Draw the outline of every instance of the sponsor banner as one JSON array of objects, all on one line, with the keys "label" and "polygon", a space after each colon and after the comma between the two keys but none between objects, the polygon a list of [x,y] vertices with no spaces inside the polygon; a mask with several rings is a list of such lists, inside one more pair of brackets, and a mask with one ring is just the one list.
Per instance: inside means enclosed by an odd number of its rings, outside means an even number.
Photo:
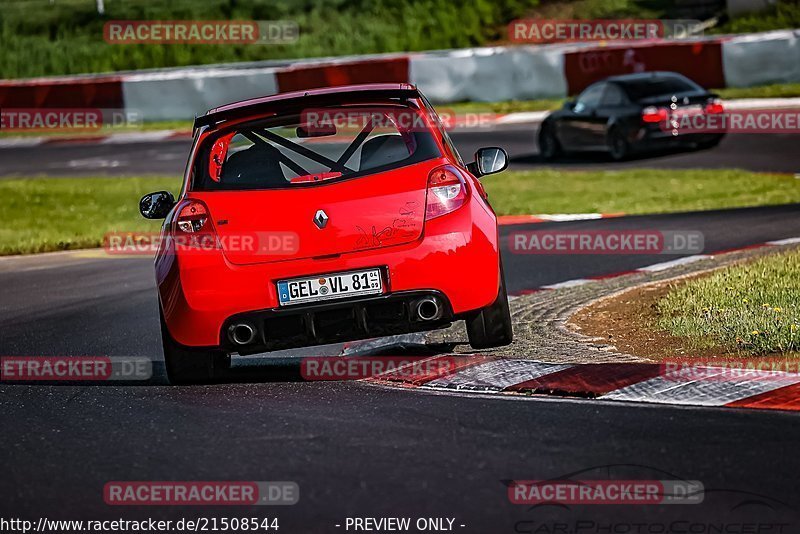
[{"label": "sponsor banner", "polygon": [[381,356],[369,357],[314,357],[304,358],[301,362],[301,376],[306,380],[358,380],[375,377],[390,373],[392,379],[417,379],[423,376],[436,376],[445,375],[453,372],[458,368],[459,364],[456,357],[445,357]]},{"label": "sponsor banner", "polygon": [[73,356],[53,357],[38,356],[34,357],[12,356],[0,357],[0,381],[122,381],[147,380],[152,377],[152,361],[144,357],[105,357],[91,356],[77,357]]},{"label": "sponsor banner", "polygon": [[684,39],[703,35],[703,26],[701,21],[688,19],[676,20],[597,20],[541,19],[520,19],[511,22],[508,27],[509,39],[516,43],[532,43],[537,44],[563,42],[628,41],[637,40],[670,39]]},{"label": "sponsor banner", "polygon": [[152,481],[115,481],[104,484],[103,497],[106,504],[112,506],[212,506],[295,505],[299,500],[299,485],[295,482],[285,481]]},{"label": "sponsor banner", "polygon": [[653,505],[676,504],[698,504],[704,501],[704,487],[700,481],[664,480],[543,480],[541,481],[513,481],[508,487],[508,498],[512,504],[528,505],[548,503],[590,505]]},{"label": "sponsor banner", "polygon": [[154,255],[163,247],[180,252],[181,254],[204,253],[221,250],[226,252],[245,253],[268,256],[288,256],[296,254],[299,249],[299,234],[291,231],[276,231],[272,232],[247,232],[218,235],[207,232],[192,233],[172,232],[166,235],[156,232],[116,232],[108,233],[104,236],[103,247],[108,255]]},{"label": "sponsor banner", "polygon": [[511,252],[522,254],[682,254],[702,252],[704,248],[704,236],[702,232],[694,231],[627,230],[542,230],[534,231],[512,232],[509,237]]},{"label": "sponsor banner", "polygon": [[679,108],[670,112],[669,118],[659,123],[663,131],[673,132],[673,135],[738,133],[751,134],[795,134],[800,133],[800,110],[796,109],[735,110],[729,110],[718,113],[709,113],[702,109],[691,109],[683,110]]},{"label": "sponsor banner", "polygon": [[113,20],[105,23],[103,33],[105,42],[112,45],[137,44],[288,44],[296,42],[299,37],[299,27],[295,21],[253,21],[243,20],[239,21],[181,20],[160,21],[144,20]]}]

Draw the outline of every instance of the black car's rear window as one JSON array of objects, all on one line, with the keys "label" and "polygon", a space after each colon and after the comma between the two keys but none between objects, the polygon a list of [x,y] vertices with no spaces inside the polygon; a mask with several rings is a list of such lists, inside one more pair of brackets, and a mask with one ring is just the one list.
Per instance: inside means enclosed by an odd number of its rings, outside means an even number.
[{"label": "black car's rear window", "polygon": [[674,76],[659,76],[633,81],[627,81],[622,84],[629,97],[633,100],[638,100],[660,96],[670,96],[676,94],[699,91],[703,91],[702,87],[686,78]]},{"label": "black car's rear window", "polygon": [[281,115],[227,129],[208,137],[198,151],[194,162],[192,189],[205,191],[222,190],[253,190],[293,188],[364,176],[405,166],[442,156],[421,112],[413,108],[400,105],[376,106],[351,106],[306,110],[290,115]]}]

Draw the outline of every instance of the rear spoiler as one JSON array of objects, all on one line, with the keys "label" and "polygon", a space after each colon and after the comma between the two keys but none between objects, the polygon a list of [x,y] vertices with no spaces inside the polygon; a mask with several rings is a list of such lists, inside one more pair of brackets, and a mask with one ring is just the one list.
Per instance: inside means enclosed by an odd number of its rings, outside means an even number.
[{"label": "rear spoiler", "polygon": [[194,131],[202,127],[214,128],[227,121],[244,118],[255,114],[304,108],[310,106],[321,106],[355,103],[368,103],[374,100],[398,99],[404,101],[422,97],[416,87],[408,85],[395,88],[374,88],[350,89],[340,92],[332,92],[316,93],[312,91],[285,97],[280,95],[244,102],[238,106],[218,111],[213,109],[205,114],[195,118],[193,127]]}]

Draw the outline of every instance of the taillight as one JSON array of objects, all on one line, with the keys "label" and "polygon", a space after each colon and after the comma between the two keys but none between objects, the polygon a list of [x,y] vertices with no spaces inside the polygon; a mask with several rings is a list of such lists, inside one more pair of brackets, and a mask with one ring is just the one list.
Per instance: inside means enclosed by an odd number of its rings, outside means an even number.
[{"label": "taillight", "polygon": [[724,108],[721,99],[714,99],[707,104],[704,111],[708,114],[720,114],[724,113]]},{"label": "taillight", "polygon": [[191,200],[180,211],[176,219],[176,229],[185,233],[198,233],[210,230],[209,216],[207,207],[202,202]]},{"label": "taillight", "polygon": [[467,190],[465,181],[460,171],[451,165],[444,165],[435,169],[429,174],[427,188],[427,196],[426,219],[429,220],[447,214],[461,207],[467,201]]},{"label": "taillight", "polygon": [[177,248],[185,251],[198,249],[207,250],[215,250],[219,248],[208,208],[203,202],[195,200],[188,200],[180,209],[175,219],[173,237]]},{"label": "taillight", "polygon": [[666,122],[668,118],[667,109],[665,108],[658,108],[654,106],[645,107],[642,111],[642,121],[646,123],[653,123]]}]

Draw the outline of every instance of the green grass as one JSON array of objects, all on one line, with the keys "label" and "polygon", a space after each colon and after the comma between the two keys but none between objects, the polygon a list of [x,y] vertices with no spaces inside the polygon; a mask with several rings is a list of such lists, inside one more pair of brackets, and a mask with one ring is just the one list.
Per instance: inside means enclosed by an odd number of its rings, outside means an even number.
[{"label": "green grass", "polygon": [[181,181],[174,178],[53,178],[7,179],[0,180],[0,210],[3,214],[3,224],[0,230],[0,254],[18,254],[93,247],[101,246],[104,235],[108,232],[139,231],[158,231],[161,223],[143,219],[138,211],[138,200],[146,193],[163,189],[178,193]]},{"label": "green grass", "polygon": [[800,351],[800,251],[794,250],[754,261],[750,263],[729,267],[702,278],[693,280],[674,289],[657,303],[658,326],[677,336],[687,337],[696,348],[720,347],[724,350],[755,354],[787,353]]},{"label": "green grass", "polygon": [[[0,78],[13,78],[233,62],[470,47],[495,42],[505,37],[507,24],[537,6],[538,0],[472,0],[468,7],[456,0],[110,0],[105,2],[106,16],[96,14],[96,0],[0,0]],[[103,39],[103,25],[108,20],[293,20],[299,25],[299,39],[296,43],[278,45],[109,45]]]},{"label": "green grass", "polygon": [[[753,173],[733,170],[672,171],[635,169],[622,171],[565,172],[552,170],[515,172],[510,171],[483,179],[497,214],[611,212],[642,213],[681,211],[800,202],[800,181],[790,176]],[[0,179],[0,211],[5,215],[0,234],[0,254],[4,255],[84,248],[100,246],[106,232],[157,231],[160,223],[143,219],[138,212],[138,200],[146,193],[163,189],[178,193],[180,179],[167,177],[91,178],[40,178]]]},{"label": "green grass", "polygon": [[783,84],[777,84],[740,88],[734,88],[714,89],[712,91],[720,95],[721,98],[726,99],[753,98],[783,98],[796,97],[800,96],[800,83],[787,83]]},{"label": "green grass", "polygon": [[636,169],[619,171],[582,171],[567,172],[552,170],[509,172],[484,178],[483,182],[490,195],[490,199],[498,214],[607,212],[611,213],[622,212],[630,214],[703,210],[800,202],[800,181],[789,175],[763,174],[737,170],[670,170]]}]

